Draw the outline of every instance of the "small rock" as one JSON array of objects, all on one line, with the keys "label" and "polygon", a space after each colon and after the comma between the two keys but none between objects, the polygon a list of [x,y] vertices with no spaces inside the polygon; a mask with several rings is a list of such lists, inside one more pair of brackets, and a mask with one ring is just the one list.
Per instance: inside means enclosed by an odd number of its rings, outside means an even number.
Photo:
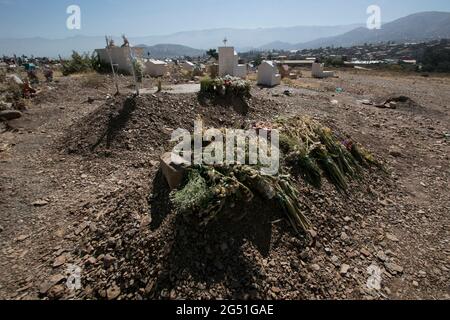
[{"label": "small rock", "polygon": [[336,255],[333,255],[331,258],[332,263],[337,266],[339,259]]},{"label": "small rock", "polygon": [[62,256],[57,257],[54,262],[52,266],[54,267],[52,268],[57,268],[65,264],[66,262],[66,256],[64,255],[60,255]]},{"label": "small rock", "polygon": [[350,268],[350,266],[346,264],[342,264],[341,267],[340,274],[342,275],[346,275],[348,272]]},{"label": "small rock", "polygon": [[110,300],[114,300],[118,298],[121,293],[121,290],[117,285],[113,284],[112,286],[108,288],[106,293],[107,295],[107,299]]},{"label": "small rock", "polygon": [[142,219],[141,220],[141,229],[145,229],[147,227],[151,224],[152,220],[150,215],[144,215]]},{"label": "small rock", "polygon": [[394,242],[398,242],[399,240],[396,236],[388,233],[387,232],[386,237],[387,239]]},{"label": "small rock", "polygon": [[281,289],[277,287],[272,287],[271,290],[273,293],[277,294],[281,292]]},{"label": "small rock", "polygon": [[17,241],[21,242],[29,238],[29,235],[22,235],[18,237],[17,240]]},{"label": "small rock", "polygon": [[388,258],[386,254],[382,251],[379,251],[376,256],[377,256],[377,258],[384,262],[388,260]]},{"label": "small rock", "polygon": [[399,158],[397,157],[402,157],[402,152],[399,148],[395,147],[391,147],[389,150],[389,154],[394,157]]},{"label": "small rock", "polygon": [[51,287],[47,294],[50,299],[57,299],[61,298],[64,294],[65,290],[65,287],[62,285],[58,285]]},{"label": "small rock", "polygon": [[85,263],[87,265],[95,265],[97,261],[97,259],[91,256],[91,257],[88,258]]},{"label": "small rock", "polygon": [[42,295],[46,295],[52,287],[59,284],[65,280],[67,278],[66,277],[60,274],[56,274],[56,275],[51,276],[48,281],[43,282],[39,288],[39,293]]},{"label": "small rock", "polygon": [[310,236],[314,239],[316,239],[318,234],[317,233],[317,232],[311,229],[310,231],[309,229],[309,232]]},{"label": "small rock", "polygon": [[106,268],[109,268],[116,260],[116,258],[115,258],[109,254],[107,254],[103,259],[104,264]]},{"label": "small rock", "polygon": [[311,270],[316,271],[318,271],[322,268],[317,264],[312,264],[311,266]]},{"label": "small rock", "polygon": [[152,291],[154,287],[155,284],[151,279],[147,284],[144,290],[146,294],[150,294]]},{"label": "small rock", "polygon": [[360,250],[361,254],[365,256],[366,257],[370,257],[371,253],[366,249],[364,248]]},{"label": "small rock", "polygon": [[388,271],[392,274],[403,273],[404,268],[394,263],[385,263],[385,266]]},{"label": "small rock", "polygon": [[49,202],[45,200],[38,200],[32,203],[32,205],[36,207],[42,207],[48,205]]},{"label": "small rock", "polygon": [[51,276],[49,280],[52,285],[56,285],[59,284],[67,278],[63,275],[61,274],[57,274],[52,276]]},{"label": "small rock", "polygon": [[88,222],[84,222],[79,225],[79,226],[75,231],[75,235],[80,235],[89,225],[89,223]]},{"label": "small rock", "polygon": [[152,160],[151,162],[150,160],[150,165],[153,167],[158,167],[158,166],[160,162]]},{"label": "small rock", "polygon": [[0,121],[7,121],[17,119],[22,117],[22,113],[20,111],[14,110],[2,110],[4,111],[0,111]]}]

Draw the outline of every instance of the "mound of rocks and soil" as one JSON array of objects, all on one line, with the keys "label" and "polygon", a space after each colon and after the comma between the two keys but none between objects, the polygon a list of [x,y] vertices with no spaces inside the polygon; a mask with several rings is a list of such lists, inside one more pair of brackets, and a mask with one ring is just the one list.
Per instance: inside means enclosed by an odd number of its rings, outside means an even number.
[{"label": "mound of rocks and soil", "polygon": [[[368,276],[364,267],[364,261],[370,253],[361,249],[352,237],[364,226],[364,220],[377,212],[379,205],[377,194],[389,189],[375,173],[368,174],[364,179],[364,184],[360,182],[352,183],[350,195],[345,196],[338,192],[331,185],[327,185],[321,190],[311,188],[299,181],[300,199],[314,227],[310,234],[296,234],[277,204],[269,205],[258,197],[249,204],[238,204],[233,208],[226,209],[220,219],[203,228],[191,223],[172,210],[169,197],[170,189],[160,171],[155,171],[149,180],[150,185],[135,185],[101,199],[89,209],[91,214],[81,213],[84,218],[80,235],[83,240],[76,254],[76,264],[83,267],[83,291],[78,291],[77,298],[102,299],[309,299],[337,297],[360,298],[370,294],[364,290]],[[349,260],[353,260],[354,273],[349,277]],[[243,218],[239,221],[232,212],[243,212]],[[378,191],[366,185],[377,185]]]},{"label": "mound of rocks and soil", "polygon": [[111,97],[101,106],[71,127],[60,143],[60,149],[69,153],[85,155],[96,154],[118,154],[128,151],[149,151],[162,149],[168,145],[172,132],[178,128],[193,130],[194,122],[200,115],[207,126],[216,127],[222,127],[227,126],[237,128],[245,127],[251,120],[272,118],[282,106],[273,102],[261,102],[259,98],[252,98],[249,102],[249,110],[244,114],[239,106],[223,104],[219,105],[203,98],[199,98],[196,94],[181,94],[173,95],[165,93],[156,95],[146,95],[138,97]]},{"label": "mound of rocks and soil", "polygon": [[[92,299],[277,299],[362,298],[375,294],[367,291],[366,283],[368,275],[365,266],[366,252],[353,240],[359,229],[364,228],[364,219],[375,214],[380,206],[378,195],[392,188],[386,180],[385,174],[379,170],[371,170],[364,173],[359,180],[349,182],[349,192],[345,194],[326,181],[320,190],[311,187],[300,179],[295,181],[301,196],[299,200],[314,228],[308,233],[296,234],[278,204],[265,202],[259,195],[250,203],[238,203],[234,206],[226,208],[220,218],[204,227],[194,224],[173,210],[170,199],[170,190],[157,162],[150,162],[151,173],[145,183],[127,182],[125,186],[91,204],[79,213],[80,222],[77,228],[81,244],[73,254],[75,264],[83,268],[83,290],[73,293],[62,291],[56,296],[50,291],[42,294],[51,298],[71,297]],[[169,95],[163,94],[112,99],[71,127],[60,143],[62,150],[87,156],[107,152],[118,157],[134,150],[140,154],[166,148],[173,128],[191,128],[199,113],[210,126],[245,127],[250,121],[267,119],[282,107],[272,101],[255,99],[249,103],[249,112],[246,116],[229,107],[199,100],[196,95]]]},{"label": "mound of rocks and soil", "polygon": [[[227,104],[198,99],[196,95],[176,91],[139,97],[128,121],[113,135],[108,148],[105,138],[95,149],[91,148],[107,130],[110,119],[118,116],[126,98],[104,98],[116,91],[112,79],[107,88],[87,88],[80,77],[61,78],[51,86],[55,88],[34,97],[20,119],[0,123],[1,192],[0,296],[5,299],[180,299],[184,298],[211,299],[227,298],[312,299],[448,299],[448,210],[449,110],[449,80],[441,77],[422,78],[406,76],[377,76],[372,73],[354,75],[345,71],[336,79],[319,80],[303,78],[301,89],[280,86],[272,89],[252,88],[253,97],[246,117]],[[159,157],[165,151],[170,132],[159,135],[161,130],[183,127],[191,128],[198,112],[214,126],[246,126],[248,121],[266,123],[277,117],[308,116],[347,137],[346,133],[378,157],[389,174],[373,168],[349,183],[346,194],[338,191],[326,178],[320,190],[304,183],[300,173],[294,184],[300,193],[299,202],[313,229],[296,235],[278,204],[256,196],[251,203],[237,203],[234,208],[223,211],[221,219],[205,227],[193,224],[175,211],[169,196],[169,188],[159,172]],[[408,96],[423,107],[423,112],[411,112],[411,108],[380,109],[373,106],[379,96],[385,102],[390,94]],[[131,78],[119,77],[121,92],[133,93]],[[67,288],[67,281],[75,280],[76,270],[80,270],[81,287],[77,291]],[[149,93],[153,93],[155,83],[144,78]],[[139,130],[147,120],[155,132]],[[0,110],[12,110],[16,108],[0,103]],[[330,90],[314,90],[320,85],[330,86]],[[343,93],[335,93],[335,87],[345,88]],[[283,95],[287,88],[293,94]],[[166,118],[174,124],[165,125]],[[335,98],[338,104],[329,104]],[[156,125],[148,119],[158,120]]]},{"label": "mound of rocks and soil", "polygon": [[406,96],[401,95],[399,96],[392,95],[390,96],[378,99],[378,102],[375,103],[376,107],[381,108],[392,109],[396,109],[415,112],[424,110],[424,108],[415,101],[412,99]]}]

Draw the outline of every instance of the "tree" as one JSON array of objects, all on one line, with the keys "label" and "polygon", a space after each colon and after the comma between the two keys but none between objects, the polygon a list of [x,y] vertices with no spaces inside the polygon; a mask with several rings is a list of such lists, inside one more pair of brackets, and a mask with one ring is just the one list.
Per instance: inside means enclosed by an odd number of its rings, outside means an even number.
[{"label": "tree", "polygon": [[254,66],[256,67],[260,65],[261,65],[261,64],[263,60],[261,54],[259,54],[255,57],[254,62]]},{"label": "tree", "polygon": [[219,55],[216,49],[210,49],[207,52],[206,51],[207,55],[217,60],[219,59]]}]

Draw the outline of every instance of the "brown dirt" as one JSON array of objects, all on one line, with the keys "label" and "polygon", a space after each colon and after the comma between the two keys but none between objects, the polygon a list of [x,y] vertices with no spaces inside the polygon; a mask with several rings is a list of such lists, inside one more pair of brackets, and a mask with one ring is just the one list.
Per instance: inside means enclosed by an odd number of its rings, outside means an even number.
[{"label": "brown dirt", "polygon": [[[84,88],[79,78],[65,78],[38,97],[23,118],[9,123],[15,130],[1,133],[0,216],[0,297],[8,299],[52,298],[169,299],[181,298],[344,299],[449,299],[449,174],[449,141],[443,134],[450,131],[450,80],[446,78],[395,77],[369,74],[339,73],[340,79],[317,80],[306,77],[298,88],[254,89],[249,112],[245,115],[226,106],[198,100],[195,94],[159,94],[140,97],[132,103],[124,97],[106,99],[106,94],[115,92],[109,78],[104,89]],[[258,200],[250,207],[232,209],[252,212],[243,221],[223,220],[204,229],[197,229],[170,211],[167,187],[158,170],[158,157],[165,148],[172,129],[182,127],[191,130],[197,114],[201,114],[208,125],[242,127],[255,120],[269,120],[279,115],[307,114],[355,138],[385,161],[389,174],[376,171],[366,172],[362,181],[353,182],[348,197],[341,194],[327,183],[322,190],[314,190],[298,181],[302,203],[311,208],[308,213],[317,232],[315,241],[294,235],[276,206],[263,206]],[[358,103],[362,99],[380,99],[392,95],[410,97],[421,108],[380,109]],[[64,285],[68,263],[81,266],[83,289],[70,292]],[[366,285],[369,275],[366,268],[374,264],[383,270],[381,290],[369,290]],[[121,78],[121,88],[125,91],[130,85],[129,78]],[[334,93],[336,86],[345,89],[343,94]],[[98,99],[91,104],[85,102],[88,96]],[[292,96],[282,94],[285,89],[291,90]]]}]

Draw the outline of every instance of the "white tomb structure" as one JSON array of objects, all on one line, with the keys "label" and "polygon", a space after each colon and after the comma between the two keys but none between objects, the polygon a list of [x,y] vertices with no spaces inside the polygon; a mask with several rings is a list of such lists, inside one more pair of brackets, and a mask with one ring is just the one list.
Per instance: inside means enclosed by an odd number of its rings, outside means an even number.
[{"label": "white tomb structure", "polygon": [[119,71],[129,74],[132,74],[132,67],[130,53],[131,49],[131,54],[135,57],[139,57],[142,55],[143,49],[139,48],[121,47],[109,47],[111,48],[99,49],[95,50],[99,56],[101,62],[109,65],[112,60],[112,64],[117,65]]},{"label": "white tomb structure", "polygon": [[281,76],[277,67],[276,63],[273,61],[263,61],[259,67],[258,70],[257,83],[264,86],[273,87],[281,84]]},{"label": "white tomb structure", "polygon": [[237,53],[234,49],[234,47],[219,47],[219,76],[222,77],[228,75],[236,77],[245,78],[247,74],[247,68],[245,64],[239,64],[239,58]]},{"label": "white tomb structure", "polygon": [[149,59],[149,60],[145,62],[145,69],[144,73],[153,77],[160,77],[167,73],[167,63],[163,61],[151,59]]},{"label": "white tomb structure", "polygon": [[315,78],[321,78],[334,77],[334,72],[330,71],[324,71],[324,64],[315,62],[312,65],[312,76]]}]

